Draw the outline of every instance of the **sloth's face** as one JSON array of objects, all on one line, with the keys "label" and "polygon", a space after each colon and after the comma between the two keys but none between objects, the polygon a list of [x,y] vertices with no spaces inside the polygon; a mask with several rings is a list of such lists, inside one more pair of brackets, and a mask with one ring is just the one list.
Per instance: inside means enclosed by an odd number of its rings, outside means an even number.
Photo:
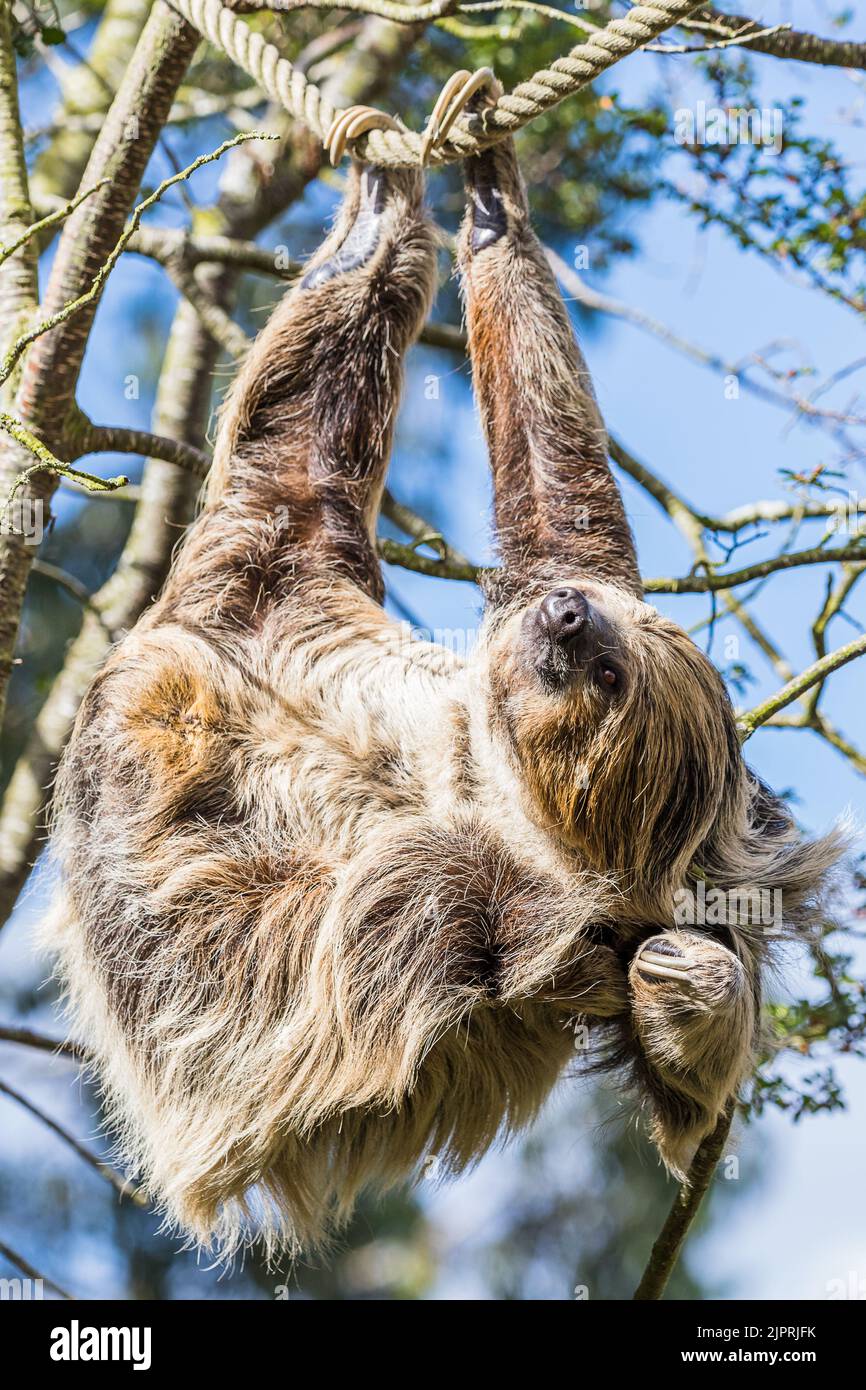
[{"label": "sloth's face", "polygon": [[744,772],[733,712],[722,681],[712,664],[680,627],[615,586],[565,576],[561,582],[520,611],[513,612],[493,636],[488,650],[492,725],[515,757],[535,807],[552,830],[583,850],[598,869],[669,881],[684,870],[720,818],[735,814],[741,800]]}]

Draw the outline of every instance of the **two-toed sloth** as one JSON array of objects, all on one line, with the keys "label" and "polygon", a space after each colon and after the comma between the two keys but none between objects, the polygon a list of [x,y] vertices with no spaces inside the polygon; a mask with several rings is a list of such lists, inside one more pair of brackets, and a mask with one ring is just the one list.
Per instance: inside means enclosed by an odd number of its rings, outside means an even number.
[{"label": "two-toed sloth", "polygon": [[744,766],[731,705],[717,670],[680,627],[645,603],[632,538],[608,463],[607,437],[565,309],[534,233],[513,149],[507,141],[466,163],[468,210],[459,243],[475,389],[491,457],[501,567],[489,587],[480,644],[467,662],[432,643],[410,641],[386,614],[374,536],[407,349],[423,324],[435,289],[436,239],[423,210],[420,171],[353,167],[339,222],[252,347],[224,410],[205,506],[181,548],[163,594],[113,652],[85,699],[58,780],[56,835],[66,902],[52,933],[80,1038],[92,1049],[122,1153],[178,1228],[227,1252],[257,1231],[276,1249],[314,1246],[346,1218],[360,1189],[411,1179],[435,1153],[440,1171],[459,1170],[534,1116],[574,1051],[573,1022],[580,1017],[631,1072],[661,1156],[678,1175],[744,1079],[754,1053],[767,938],[760,925],[675,929],[678,889],[781,889],[787,927],[805,931],[821,912],[822,884],[840,849],[836,838],[802,842],[784,808]]}]

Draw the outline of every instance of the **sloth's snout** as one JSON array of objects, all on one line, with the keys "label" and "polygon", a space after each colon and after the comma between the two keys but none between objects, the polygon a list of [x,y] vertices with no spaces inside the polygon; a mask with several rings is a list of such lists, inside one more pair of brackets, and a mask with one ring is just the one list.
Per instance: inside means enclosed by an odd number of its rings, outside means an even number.
[{"label": "sloth's snout", "polygon": [[611,650],[615,643],[613,634],[605,620],[581,590],[570,584],[560,584],[526,610],[522,622],[523,651],[534,673],[547,691],[560,692],[569,687],[580,671],[587,671],[601,648]]},{"label": "sloth's snout", "polygon": [[558,646],[570,648],[584,636],[589,625],[590,607],[586,597],[577,589],[571,586],[562,586],[550,592],[539,605],[539,612],[550,640]]}]

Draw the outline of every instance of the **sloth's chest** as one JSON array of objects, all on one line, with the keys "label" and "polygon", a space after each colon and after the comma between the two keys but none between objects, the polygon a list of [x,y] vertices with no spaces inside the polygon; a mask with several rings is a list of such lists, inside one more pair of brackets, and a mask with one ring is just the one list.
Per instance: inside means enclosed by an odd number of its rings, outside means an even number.
[{"label": "sloth's chest", "polygon": [[447,818],[451,807],[473,795],[471,780],[467,773],[468,753],[458,706],[445,690],[409,692],[411,698],[382,699],[365,691],[366,698],[333,701],[333,709],[324,711],[321,704],[292,698],[256,711],[246,722],[234,750],[235,781],[249,820],[266,828],[268,835],[281,826],[293,842],[316,843],[339,854],[350,849],[384,821],[428,815],[434,819]]},{"label": "sloth's chest", "polygon": [[349,850],[387,820],[422,814],[429,809],[429,785],[413,746],[384,730],[376,733],[367,730],[331,732],[285,716],[270,740],[248,739],[235,755],[236,786],[248,821],[270,839],[281,831],[293,843],[303,842],[340,854]]}]

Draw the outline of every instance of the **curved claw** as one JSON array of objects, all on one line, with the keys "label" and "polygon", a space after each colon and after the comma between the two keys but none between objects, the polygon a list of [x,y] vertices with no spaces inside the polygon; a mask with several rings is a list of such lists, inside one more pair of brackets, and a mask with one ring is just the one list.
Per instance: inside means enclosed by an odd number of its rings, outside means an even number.
[{"label": "curved claw", "polygon": [[676,981],[681,984],[691,982],[691,963],[686,953],[667,935],[652,937],[642,945],[637,954],[635,965],[640,977],[646,980],[652,978]]},{"label": "curved claw", "polygon": [[652,976],[657,978],[672,979],[680,982],[689,980],[689,968],[686,961],[676,961],[667,956],[658,955],[651,952],[642,952],[639,957],[638,964],[638,969],[643,976]]},{"label": "curved claw", "polygon": [[455,94],[471,76],[469,70],[458,70],[450,77],[441,90],[430,116],[422,138],[421,159],[422,164],[426,163],[429,153],[439,136],[442,118]]},{"label": "curved claw", "polygon": [[329,156],[331,165],[335,167],[340,163],[348,141],[353,140],[373,129],[400,129],[399,123],[391,116],[368,106],[356,105],[336,114],[325,137],[324,147]]},{"label": "curved claw", "polygon": [[429,119],[422,138],[421,157],[422,165],[426,163],[432,148],[443,143],[455,121],[471,99],[479,90],[495,81],[495,76],[491,68],[485,67],[471,73],[467,70],[459,70],[452,75],[441,91]]}]

